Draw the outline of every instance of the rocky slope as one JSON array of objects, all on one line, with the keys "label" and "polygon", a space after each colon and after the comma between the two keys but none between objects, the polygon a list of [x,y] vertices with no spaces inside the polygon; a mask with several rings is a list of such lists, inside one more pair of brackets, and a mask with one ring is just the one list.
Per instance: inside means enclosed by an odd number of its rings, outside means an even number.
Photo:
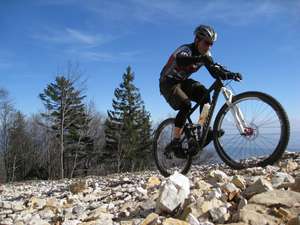
[{"label": "rocky slope", "polygon": [[239,171],[233,170],[222,164],[193,166],[187,177],[177,173],[168,178],[164,178],[156,171],[148,171],[141,173],[130,173],[114,174],[104,177],[97,177],[91,176],[79,179],[68,179],[53,181],[31,181],[0,185],[0,224],[33,225],[61,224],[66,225],[94,225],[98,224],[108,225],[112,224],[131,225],[139,224],[148,225],[162,224],[167,225],[182,225],[189,224],[194,225],[233,224],[237,225],[248,224],[279,224],[300,225],[300,153],[287,152],[278,164],[264,168],[257,167]]}]

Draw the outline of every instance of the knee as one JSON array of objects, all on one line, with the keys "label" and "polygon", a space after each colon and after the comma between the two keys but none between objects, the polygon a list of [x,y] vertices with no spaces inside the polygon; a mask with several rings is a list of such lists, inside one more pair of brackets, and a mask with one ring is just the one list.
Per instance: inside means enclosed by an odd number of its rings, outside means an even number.
[{"label": "knee", "polygon": [[185,99],[185,101],[184,99],[181,105],[180,110],[185,110],[185,111],[190,109],[192,105],[191,101],[189,99]]},{"label": "knee", "polygon": [[206,93],[205,97],[204,97],[202,102],[203,104],[208,103],[210,103],[211,99],[210,101],[210,97],[209,93]]},{"label": "knee", "polygon": [[195,97],[200,101],[196,101],[199,103],[203,103],[204,104],[210,102],[210,95],[208,89],[204,86],[198,83],[194,85],[194,89]]}]

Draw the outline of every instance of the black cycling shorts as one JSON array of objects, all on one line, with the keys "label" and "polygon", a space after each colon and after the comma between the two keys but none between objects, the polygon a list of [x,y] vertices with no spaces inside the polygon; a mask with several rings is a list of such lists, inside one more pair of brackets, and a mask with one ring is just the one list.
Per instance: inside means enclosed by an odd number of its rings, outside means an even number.
[{"label": "black cycling shorts", "polygon": [[163,95],[165,99],[174,110],[180,110],[181,106],[184,105],[185,100],[188,99],[196,102],[200,104],[205,104],[203,103],[209,102],[209,96],[207,96],[207,91],[206,87],[199,82],[192,79],[187,79],[182,81],[178,81],[174,79],[170,78],[160,82],[160,91],[162,95]]}]

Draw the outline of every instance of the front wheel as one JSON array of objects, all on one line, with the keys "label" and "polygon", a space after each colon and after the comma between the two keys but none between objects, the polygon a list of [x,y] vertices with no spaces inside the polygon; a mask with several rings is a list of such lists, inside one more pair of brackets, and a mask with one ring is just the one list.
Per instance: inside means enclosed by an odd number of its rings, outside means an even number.
[{"label": "front wheel", "polygon": [[[285,111],[279,102],[271,96],[260,92],[245,92],[233,97],[231,106],[230,107],[225,103],[218,113],[214,125],[214,131],[222,129],[226,132],[222,137],[217,137],[215,132],[214,133],[214,145],[220,157],[226,164],[235,169],[241,169],[249,167],[259,166],[263,167],[274,163],[280,159],[288,144],[290,132],[289,120]],[[247,126],[242,134],[236,125],[235,119],[232,113],[232,107],[238,107],[242,113]]]},{"label": "front wheel", "polygon": [[[173,138],[174,123],[175,119],[174,118],[170,118],[165,120],[160,124],[156,130],[154,135],[153,146],[153,151],[155,162],[159,171],[163,176],[167,177],[177,171],[185,175],[189,170],[191,166],[192,162],[192,158],[189,154],[186,159],[181,159],[176,157],[173,152],[166,152],[166,146],[170,143]],[[187,147],[186,141],[183,142],[183,147]],[[180,139],[185,140],[184,133]]]}]

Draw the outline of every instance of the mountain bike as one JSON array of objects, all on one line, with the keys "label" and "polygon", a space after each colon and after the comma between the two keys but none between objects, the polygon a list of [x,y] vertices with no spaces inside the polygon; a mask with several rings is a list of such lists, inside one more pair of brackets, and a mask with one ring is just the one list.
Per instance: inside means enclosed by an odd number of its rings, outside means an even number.
[{"label": "mountain bike", "polygon": [[[274,98],[266,93],[254,91],[249,91],[234,95],[229,81],[223,81],[218,75],[208,90],[208,94],[212,96],[211,106],[208,113],[205,123],[201,126],[197,123],[193,123],[191,116],[200,105],[197,102],[190,110],[180,140],[183,146],[183,150],[187,152],[187,157],[183,159],[175,156],[174,152],[168,152],[165,148],[172,139],[175,118],[169,118],[160,123],[154,133],[153,150],[156,165],[161,174],[166,177],[172,174],[176,170],[185,175],[190,170],[193,160],[203,149],[210,126],[219,95],[221,91],[225,99],[225,103],[220,109],[215,118],[213,125],[213,143],[216,150],[222,161],[232,168],[238,170],[257,166],[264,167],[272,164],[279,160],[283,154],[289,142],[290,130],[290,126],[288,117],[282,105]],[[218,133],[222,128],[225,134],[220,137]]]}]

